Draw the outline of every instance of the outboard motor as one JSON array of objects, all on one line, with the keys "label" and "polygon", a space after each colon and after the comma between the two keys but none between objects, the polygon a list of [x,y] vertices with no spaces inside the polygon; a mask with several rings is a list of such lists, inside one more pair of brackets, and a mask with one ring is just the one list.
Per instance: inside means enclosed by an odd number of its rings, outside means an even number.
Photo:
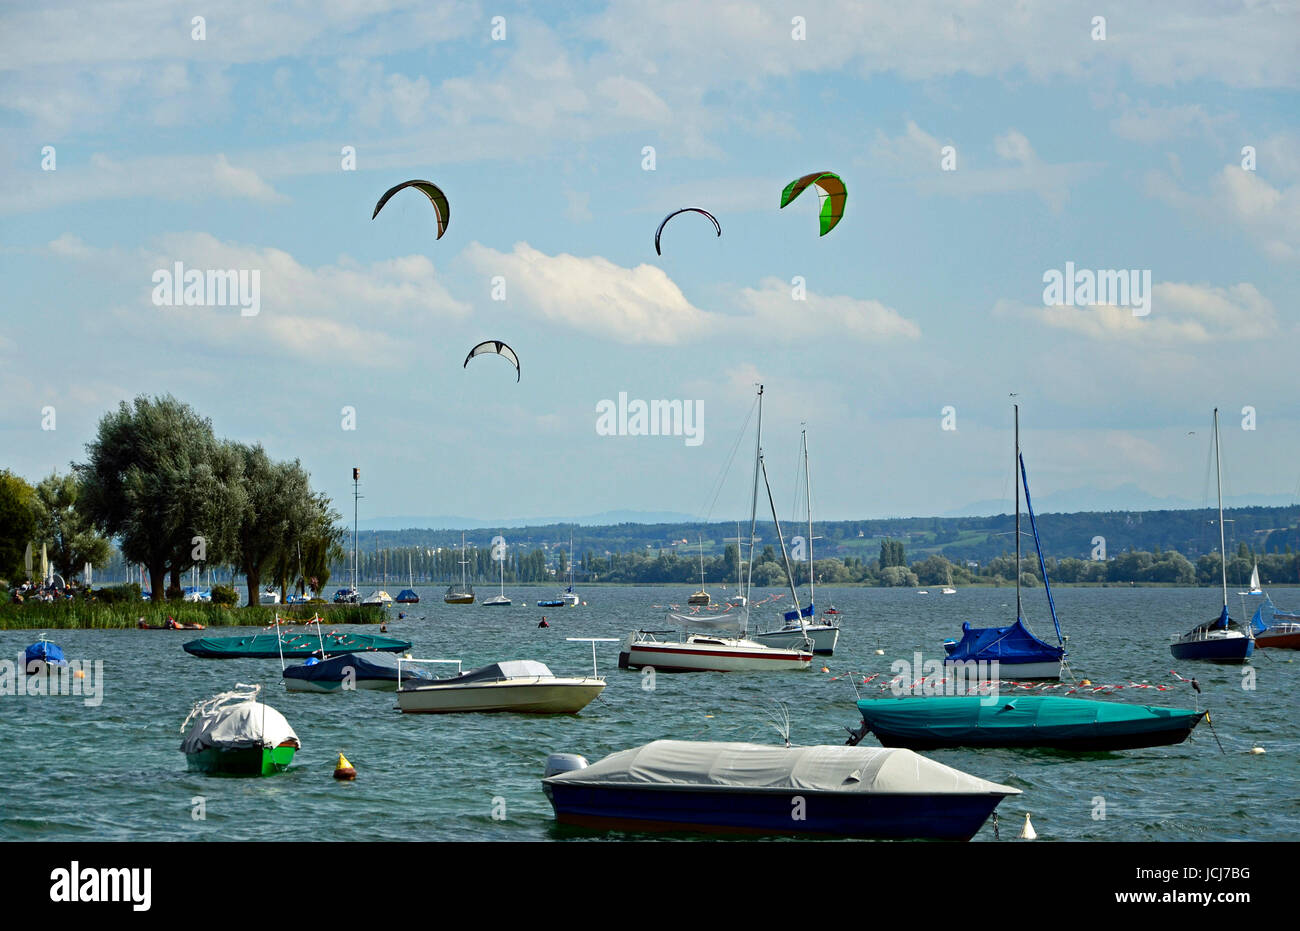
[{"label": "outboard motor", "polygon": [[547,757],[543,778],[548,778],[552,776],[567,772],[588,768],[588,761],[581,755],[569,753],[552,753]]}]

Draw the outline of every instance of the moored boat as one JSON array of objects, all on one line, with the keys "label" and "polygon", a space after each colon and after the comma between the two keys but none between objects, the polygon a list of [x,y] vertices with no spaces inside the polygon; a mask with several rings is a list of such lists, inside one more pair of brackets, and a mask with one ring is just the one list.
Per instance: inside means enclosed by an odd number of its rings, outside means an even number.
[{"label": "moored boat", "polygon": [[1252,655],[1255,645],[1253,632],[1250,628],[1243,629],[1238,622],[1230,618],[1228,609],[1226,544],[1223,515],[1220,440],[1218,426],[1218,409],[1215,407],[1213,417],[1215,458],[1218,495],[1218,524],[1220,532],[1220,553],[1222,584],[1222,609],[1218,618],[1199,625],[1186,633],[1175,637],[1170,647],[1173,658],[1180,660],[1207,661],[1223,664],[1242,664]]},{"label": "moored boat", "polygon": [[[459,672],[460,664],[456,661],[458,675],[408,684],[408,672],[402,670],[397,696],[400,710],[406,713],[506,712],[537,714],[576,714],[598,696],[605,688],[605,678],[598,676],[564,677],[555,675],[544,663],[532,660],[515,660],[495,663],[464,673]],[[402,658],[400,664],[449,661]]]},{"label": "moored boat", "polygon": [[1256,646],[1260,648],[1273,648],[1300,649],[1300,615],[1277,611],[1270,598],[1266,594],[1264,603],[1259,606],[1252,620]]},{"label": "moored boat", "polygon": [[[312,657],[306,663],[285,668],[282,674],[286,690],[292,692],[310,692],[327,693],[356,690],[395,691],[398,686],[398,677],[402,660],[392,653],[369,652],[365,653],[344,653],[322,661]],[[403,678],[412,684],[433,681],[433,677],[422,669],[411,668],[403,671]]]},{"label": "moored boat", "polygon": [[[619,657],[619,667],[633,669],[649,667],[662,672],[693,672],[710,671],[735,672],[809,669],[813,656],[810,643],[800,648],[781,648],[743,638],[739,618],[697,618],[671,614],[669,619],[688,627],[678,636],[678,630],[638,630],[629,634],[622,645]],[[700,628],[708,628],[720,633],[701,633]]]},{"label": "moored boat", "polygon": [[1122,750],[1182,743],[1207,712],[1060,696],[1028,695],[1002,696],[959,695],[955,696],[900,696],[858,700],[857,706],[863,718],[863,731],[855,734],[852,742],[871,731],[884,746],[924,750],[961,747],[1031,747],[1083,752]]},{"label": "moored boat", "polygon": [[465,537],[463,533],[462,538],[462,549],[460,563],[462,570],[462,578],[458,586],[454,583],[449,585],[444,595],[444,602],[448,604],[472,604],[476,601],[473,585],[467,582],[465,567],[468,563],[465,553]]},{"label": "moored boat", "polygon": [[858,838],[970,840],[1005,797],[1021,794],[1021,790],[980,779],[906,750],[840,746],[780,747],[738,743],[662,740],[609,755],[593,764],[574,754],[554,754],[548,761],[542,786],[560,824],[592,829],[633,831],[852,837]]},{"label": "moored boat", "polygon": [[234,776],[266,776],[281,772],[288,768],[301,744],[296,734],[280,712],[256,700],[260,687],[239,685],[235,690],[221,693],[194,706],[180,729],[185,735],[180,748],[186,755],[188,769],[194,772]]},{"label": "moored boat", "polygon": [[24,669],[29,674],[35,674],[44,672],[52,667],[65,667],[69,665],[60,646],[52,641],[43,638],[26,647],[24,653]]},{"label": "moored boat", "polygon": [[309,634],[293,632],[197,639],[183,644],[183,649],[190,654],[203,658],[305,658],[315,655],[328,657],[348,653],[377,651],[402,654],[413,646],[409,641],[379,636],[333,632],[327,633],[319,632]]}]

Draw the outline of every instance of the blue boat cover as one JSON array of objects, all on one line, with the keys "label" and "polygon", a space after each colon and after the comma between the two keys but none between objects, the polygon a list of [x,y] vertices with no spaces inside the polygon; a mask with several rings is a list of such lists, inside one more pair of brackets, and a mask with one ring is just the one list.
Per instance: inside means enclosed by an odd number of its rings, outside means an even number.
[{"label": "blue boat cover", "polygon": [[790,622],[796,621],[801,617],[806,618],[814,616],[814,605],[810,603],[807,607],[802,608],[797,611],[789,611],[784,613],[784,620]]},{"label": "blue boat cover", "polygon": [[1257,609],[1252,619],[1251,624],[1252,631],[1256,634],[1262,633],[1270,628],[1270,621],[1274,621],[1275,608],[1270,598],[1266,595],[1265,600]]},{"label": "blue boat cover", "polygon": [[1060,647],[1048,644],[1035,637],[1025,626],[1021,618],[1016,623],[1006,627],[972,628],[968,622],[963,623],[963,638],[959,641],[947,641],[944,645],[948,655],[947,659],[955,662],[978,661],[990,662],[995,660],[1004,665],[1013,664],[1060,661],[1065,651]]},{"label": "blue boat cover", "polygon": [[25,665],[29,666],[34,662],[43,662],[48,665],[61,666],[68,665],[62,650],[57,644],[48,641],[42,640],[28,646],[25,650]]},{"label": "blue boat cover", "polygon": [[[398,657],[392,654],[367,652],[342,654],[323,661],[310,661],[300,665],[287,667],[283,673],[283,677],[308,681],[325,682],[342,682],[351,668],[353,680],[376,680],[397,681]],[[433,679],[428,672],[408,665],[402,671],[402,679]]]},{"label": "blue boat cover", "polygon": [[418,598],[417,593],[413,590],[408,588],[400,591],[396,600],[401,601],[404,599],[413,598]]}]

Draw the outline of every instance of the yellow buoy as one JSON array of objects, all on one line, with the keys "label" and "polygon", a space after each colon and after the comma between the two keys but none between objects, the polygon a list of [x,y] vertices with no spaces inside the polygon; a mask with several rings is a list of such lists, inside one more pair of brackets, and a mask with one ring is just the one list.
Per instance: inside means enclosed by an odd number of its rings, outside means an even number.
[{"label": "yellow buoy", "polygon": [[1080,681],[1080,686],[1091,686],[1092,684],[1090,680],[1086,678]]},{"label": "yellow buoy", "polygon": [[823,666],[821,670],[824,673],[828,673],[829,671],[828,667],[824,666]]},{"label": "yellow buoy", "polygon": [[355,769],[347,759],[344,754],[340,752],[333,775],[336,780],[355,780],[357,774]]}]

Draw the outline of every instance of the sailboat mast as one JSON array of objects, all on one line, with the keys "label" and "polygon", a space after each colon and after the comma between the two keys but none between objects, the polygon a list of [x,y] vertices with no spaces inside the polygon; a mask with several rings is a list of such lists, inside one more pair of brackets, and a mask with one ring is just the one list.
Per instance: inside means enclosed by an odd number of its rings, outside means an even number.
[{"label": "sailboat mast", "polygon": [[1214,408],[1214,420],[1215,450],[1219,525],[1221,541],[1221,558],[1223,605],[1226,610],[1227,604],[1226,566],[1227,561],[1222,498],[1222,481],[1218,419],[1218,409]]},{"label": "sailboat mast", "polygon": [[801,628],[805,627],[803,616],[796,589],[794,584],[793,575],[784,540],[767,476],[765,465],[760,454],[759,461],[776,531],[781,548],[785,568],[795,610]]},{"label": "sailboat mast", "polygon": [[354,467],[353,471],[354,487],[354,515],[352,580],[351,587],[355,592],[357,588],[358,559],[357,544],[357,536],[359,505],[359,468]]},{"label": "sailboat mast", "polygon": [[1015,565],[1016,585],[1017,621],[1023,618],[1021,590],[1021,549],[1020,526],[1021,515],[1020,510],[1020,487],[1019,464],[1020,458],[1018,408],[1018,403],[1014,408],[1015,430],[1015,462],[1013,470],[1013,479],[1015,487],[1015,545],[1016,561]]},{"label": "sailboat mast", "polygon": [[763,385],[759,384],[758,389],[758,405],[755,456],[754,476],[751,501],[751,531],[749,555],[749,564],[745,587],[745,612],[746,630],[748,629],[752,584],[752,575],[754,564],[754,553],[756,534],[756,515],[759,466],[761,455],[761,436]]},{"label": "sailboat mast", "polygon": [[815,606],[815,580],[813,548],[813,526],[811,502],[812,497],[809,462],[809,454],[805,428],[802,432],[805,470],[805,482],[807,497],[808,521],[808,556],[809,576],[810,606]]}]

